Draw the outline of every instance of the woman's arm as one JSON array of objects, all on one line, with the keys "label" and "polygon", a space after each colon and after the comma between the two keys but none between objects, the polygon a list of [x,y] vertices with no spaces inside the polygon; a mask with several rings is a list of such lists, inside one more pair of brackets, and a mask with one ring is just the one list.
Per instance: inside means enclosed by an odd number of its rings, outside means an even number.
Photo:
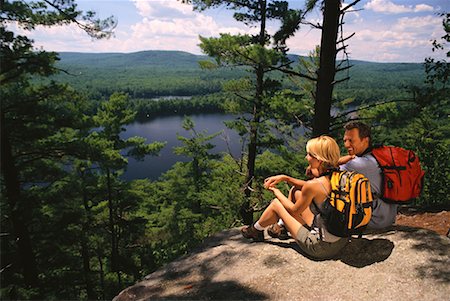
[{"label": "woman's arm", "polygon": [[269,177],[264,180],[264,187],[267,189],[271,188],[269,187],[274,187],[279,183],[283,181],[287,182],[288,184],[296,187],[300,189],[301,189],[306,182],[306,181],[294,178],[287,175],[281,174],[282,175],[277,175]]},{"label": "woman's arm", "polygon": [[314,189],[313,184],[304,180],[305,184],[302,191],[298,190],[296,193],[296,201],[295,203],[291,200],[286,197],[279,189],[273,186],[268,188],[270,190],[274,193],[275,196],[290,213],[295,213],[300,214],[310,205],[314,195]]}]

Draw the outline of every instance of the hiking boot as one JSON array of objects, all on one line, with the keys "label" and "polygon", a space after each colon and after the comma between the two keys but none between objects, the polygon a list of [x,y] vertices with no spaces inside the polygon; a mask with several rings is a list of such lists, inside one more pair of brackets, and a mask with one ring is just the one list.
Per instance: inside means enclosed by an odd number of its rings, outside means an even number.
[{"label": "hiking boot", "polygon": [[260,231],[253,227],[255,226],[252,225],[250,226],[245,226],[241,229],[241,233],[245,238],[250,239],[251,239],[258,242],[264,241],[264,231]]},{"label": "hiking boot", "polygon": [[284,225],[280,225],[276,223],[276,224],[271,225],[268,229],[268,234],[273,238],[277,238],[281,240],[286,240],[290,238],[290,237],[287,230]]}]

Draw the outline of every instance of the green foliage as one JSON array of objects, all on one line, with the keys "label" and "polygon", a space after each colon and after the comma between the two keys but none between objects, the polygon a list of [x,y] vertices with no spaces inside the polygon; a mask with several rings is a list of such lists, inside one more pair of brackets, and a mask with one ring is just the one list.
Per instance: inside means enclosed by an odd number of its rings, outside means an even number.
[{"label": "green foliage", "polygon": [[68,82],[78,89],[86,91],[94,98],[107,98],[115,92],[123,92],[130,95],[131,99],[148,99],[169,96],[181,96],[204,95],[220,91],[221,85],[225,80],[242,76],[242,70],[236,69],[225,69],[213,71],[203,71],[199,66],[200,61],[213,62],[205,57],[177,51],[144,51],[129,54],[121,53],[61,53],[57,67],[68,72],[59,74],[53,78],[59,81]]},{"label": "green foliage", "polygon": [[[450,144],[450,126],[448,122],[448,117],[450,113],[450,94],[448,83],[450,70],[446,61],[437,61],[428,57],[425,61],[426,81],[426,87],[417,87],[413,89],[414,100],[391,102],[377,106],[362,113],[361,117],[373,120],[374,140],[377,143],[397,145],[414,150],[421,160],[422,167],[426,172],[423,193],[414,205],[423,207],[440,208],[448,208],[448,196],[450,192],[447,184],[450,177],[450,158],[449,154]],[[448,14],[444,15],[443,27],[446,34],[441,38],[448,43]],[[433,41],[433,51],[443,50],[438,41]]]},{"label": "green foliage", "polygon": [[[200,192],[201,188],[205,185],[211,169],[210,163],[212,159],[217,159],[218,155],[208,153],[215,147],[212,143],[208,142],[218,136],[221,132],[210,135],[206,135],[206,132],[197,132],[194,127],[195,127],[194,123],[190,117],[185,117],[182,126],[185,130],[191,132],[191,138],[187,138],[177,134],[177,139],[183,142],[183,146],[173,148],[175,154],[187,156],[189,158],[193,158],[189,165],[191,165],[191,176],[194,182],[195,191]],[[201,206],[197,206],[196,211],[198,212]]]},{"label": "green foliage", "polygon": [[145,121],[157,116],[172,115],[188,115],[197,113],[220,112],[225,111],[222,104],[226,101],[226,97],[221,93],[212,94],[203,96],[196,96],[184,98],[177,98],[177,97],[165,99],[136,99],[131,101],[130,108],[137,112],[136,119],[139,121]]},{"label": "green foliage", "polygon": [[[251,186],[255,176],[255,162],[258,151],[264,147],[273,147],[281,142],[271,134],[270,129],[272,112],[268,109],[267,104],[275,92],[281,85],[280,79],[273,77],[269,77],[269,73],[280,69],[279,66],[289,62],[287,55],[286,40],[295,33],[299,26],[302,16],[300,11],[289,9],[287,1],[191,1],[194,5],[194,9],[202,10],[208,8],[213,8],[222,6],[233,11],[233,16],[236,21],[244,23],[247,27],[256,27],[259,33],[254,35],[246,34],[233,35],[222,32],[218,38],[210,37],[211,38],[200,37],[200,47],[204,53],[215,59],[217,66],[245,66],[248,76],[248,81],[234,82],[228,86],[234,95],[230,94],[226,107],[244,117],[239,117],[232,123],[227,124],[237,130],[241,136],[248,136],[248,153],[245,184],[245,193],[248,199],[252,190]],[[245,223],[253,222],[250,198],[243,203],[241,212]],[[281,21],[281,26],[273,36],[267,33],[266,22],[275,20]]]}]

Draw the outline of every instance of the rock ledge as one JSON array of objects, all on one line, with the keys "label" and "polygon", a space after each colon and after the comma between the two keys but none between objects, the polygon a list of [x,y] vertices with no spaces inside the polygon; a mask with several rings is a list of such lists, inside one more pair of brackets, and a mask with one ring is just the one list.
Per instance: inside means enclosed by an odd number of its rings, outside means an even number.
[{"label": "rock ledge", "polygon": [[338,257],[332,260],[316,261],[304,256],[293,240],[282,241],[275,239],[269,239],[263,243],[252,243],[241,237],[238,227],[224,231],[211,237],[197,250],[165,266],[148,276],[142,281],[124,290],[112,300],[117,301],[166,299],[213,300],[221,299],[234,300],[398,300],[447,300],[450,295],[450,239],[427,230],[402,226],[395,226],[384,232],[367,234],[363,238],[353,240]]}]

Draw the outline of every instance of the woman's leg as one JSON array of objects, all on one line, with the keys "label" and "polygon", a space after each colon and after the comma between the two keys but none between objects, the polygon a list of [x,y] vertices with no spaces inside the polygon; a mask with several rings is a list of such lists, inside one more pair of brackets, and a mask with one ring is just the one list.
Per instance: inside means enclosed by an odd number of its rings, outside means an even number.
[{"label": "woman's leg", "polygon": [[306,223],[299,214],[291,215],[278,199],[274,199],[270,205],[264,212],[258,221],[258,222],[262,227],[266,227],[278,221],[279,217],[283,220],[284,224],[287,229],[292,235],[296,235],[300,227]]},{"label": "woman's leg", "polygon": [[[310,209],[309,207],[310,206],[306,207],[304,211],[300,213],[291,213],[291,215],[296,216],[296,214],[299,214],[302,220],[306,222],[307,225],[311,226],[314,218],[314,215]],[[292,202],[296,204],[297,200],[302,200],[301,195],[302,194],[301,190],[295,189],[291,189],[291,192],[289,193],[289,197]],[[292,191],[292,195],[291,193]]]}]

